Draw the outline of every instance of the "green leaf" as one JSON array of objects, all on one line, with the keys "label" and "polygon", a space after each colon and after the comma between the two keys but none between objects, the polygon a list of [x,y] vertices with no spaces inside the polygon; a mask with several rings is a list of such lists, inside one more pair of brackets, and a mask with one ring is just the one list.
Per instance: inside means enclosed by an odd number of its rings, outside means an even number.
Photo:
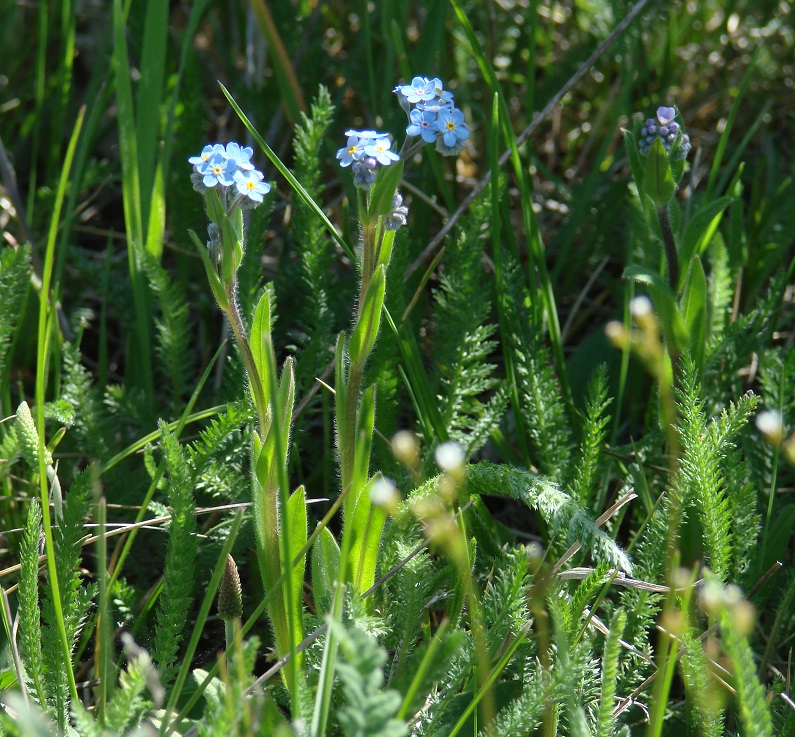
[{"label": "green leaf", "polygon": [[622,129],[627,154],[634,180],[638,188],[639,193],[643,191],[643,187],[645,174],[643,161],[639,152],[635,134],[627,129]]},{"label": "green leaf", "polygon": [[699,371],[703,366],[704,356],[707,339],[707,282],[702,263],[698,255],[694,255],[691,260],[686,279],[681,302],[684,320],[689,336],[689,349],[693,357],[695,364]]},{"label": "green leaf", "polygon": [[368,210],[366,216],[363,220],[368,223],[375,223],[378,217],[388,214],[392,208],[392,201],[401,179],[404,165],[404,161],[399,161],[381,168],[372,187],[369,198]]},{"label": "green leaf", "polygon": [[323,616],[328,613],[340,562],[340,549],[332,533],[324,526],[313,544],[311,564],[315,608],[319,617]]},{"label": "green leaf", "polygon": [[665,207],[676,191],[676,186],[670,164],[669,159],[661,140],[657,137],[649,152],[647,158],[644,185],[644,190],[653,200],[657,208]]},{"label": "green leaf", "polygon": [[375,415],[375,385],[371,385],[363,392],[357,419],[357,428],[355,443],[354,470],[351,482],[352,492],[359,494],[367,480],[369,473],[370,458]]},{"label": "green leaf", "polygon": [[378,333],[385,294],[385,268],[379,264],[374,273],[365,295],[360,317],[355,327],[348,346],[351,363],[363,362],[372,350]]},{"label": "green leaf", "polygon": [[222,274],[224,282],[228,285],[234,284],[237,272],[243,257],[243,231],[242,210],[238,208],[230,215],[224,214],[221,219],[222,245]]},{"label": "green leaf", "polygon": [[682,263],[687,263],[693,255],[701,255],[709,244],[722,219],[723,211],[732,201],[732,197],[724,196],[702,207],[688,222],[682,242],[680,255]]},{"label": "green leaf", "polygon": [[285,524],[289,529],[289,559],[287,563],[291,568],[292,585],[290,589],[293,600],[294,635],[297,639],[295,646],[302,638],[303,627],[302,620],[302,596],[306,562],[306,553],[303,553],[300,563],[296,565],[292,564],[301,553],[307,541],[307,517],[306,496],[304,487],[300,486],[289,498],[286,508],[286,517]]},{"label": "green leaf", "polygon": [[678,307],[676,298],[670,288],[660,275],[637,266],[632,266],[625,268],[624,277],[647,286],[653,303],[659,317],[664,337],[668,343],[669,349],[676,353],[680,353],[688,346],[689,338],[687,328]]},{"label": "green leaf", "polygon": [[[384,508],[373,504],[370,495],[374,483],[381,479],[377,474],[364,487],[357,502],[350,531],[353,536],[348,566],[349,576],[358,592],[362,593],[373,585],[380,546],[381,536],[386,518],[386,512]],[[372,605],[372,598],[367,600],[368,604]]]},{"label": "green leaf", "polygon": [[[272,322],[270,298],[270,293],[267,288],[263,293],[257,305],[252,323],[250,337],[250,344],[254,365],[260,377],[260,382],[264,391],[270,380],[269,362],[272,358],[271,327]],[[259,406],[267,406],[267,397],[255,397],[255,403]],[[263,427],[263,432],[267,431]]]},{"label": "green leaf", "polygon": [[221,309],[226,313],[230,306],[229,299],[225,289],[217,273],[215,266],[212,262],[204,244],[201,243],[195,232],[191,230],[189,234],[195,245],[203,262],[208,279],[214,298]]},{"label": "green leaf", "polygon": [[376,266],[383,265],[385,269],[388,265],[391,257],[396,231],[392,230],[384,231],[379,247]]}]

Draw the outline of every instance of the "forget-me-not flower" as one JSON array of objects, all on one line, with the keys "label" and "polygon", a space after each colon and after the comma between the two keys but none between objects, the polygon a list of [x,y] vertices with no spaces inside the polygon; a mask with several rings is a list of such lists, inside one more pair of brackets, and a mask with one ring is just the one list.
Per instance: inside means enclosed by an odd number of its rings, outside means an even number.
[{"label": "forget-me-not flower", "polygon": [[226,145],[225,152],[227,158],[234,160],[239,168],[239,169],[246,171],[254,170],[254,165],[250,163],[250,159],[253,154],[253,149],[250,147],[242,147],[235,142],[231,142]]},{"label": "forget-me-not flower", "polygon": [[366,155],[375,158],[381,165],[386,166],[400,159],[400,155],[391,150],[391,142],[386,134],[368,140],[364,150]]},{"label": "forget-me-not flower", "polygon": [[691,144],[689,136],[681,130],[680,125],[675,121],[676,111],[675,107],[659,106],[656,112],[656,118],[649,118],[641,130],[638,145],[640,152],[644,155],[648,154],[656,138],[660,139],[666,152],[670,153],[679,133],[681,132],[681,140],[674,158],[680,160],[685,158],[691,148]]},{"label": "forget-me-not flower", "polygon": [[193,156],[188,159],[189,163],[197,166],[207,162],[211,156],[215,153],[223,152],[224,150],[221,144],[215,143],[217,144],[209,144],[205,146],[199,156]]},{"label": "forget-me-not flower", "polygon": [[364,155],[364,142],[370,139],[362,139],[356,131],[347,131],[348,137],[346,146],[337,150],[336,158],[340,160],[340,166],[345,167],[350,166],[353,162],[361,159]]},{"label": "forget-me-not flower", "polygon": [[259,204],[263,201],[263,197],[270,192],[271,188],[269,184],[263,181],[264,175],[260,172],[256,170],[251,170],[245,173],[239,170],[234,173],[234,180],[237,189],[240,194]]},{"label": "forget-me-not flower", "polygon": [[219,143],[206,145],[199,156],[192,156],[188,160],[193,166],[191,181],[195,190],[204,194],[208,188],[220,187],[222,198],[228,214],[237,208],[250,209],[261,203],[265,194],[270,191],[270,185],[263,181],[265,176],[255,169],[250,160],[254,150],[249,147],[241,147],[237,142],[230,142],[225,146]]},{"label": "forget-me-not flower", "polygon": [[676,116],[676,111],[674,107],[659,106],[656,112],[657,119],[662,127],[672,122]]},{"label": "forget-me-not flower", "polygon": [[469,138],[470,133],[466,125],[463,113],[456,108],[442,110],[438,114],[435,123],[435,129],[446,147],[454,147],[458,141],[462,141]]},{"label": "forget-me-not flower", "polygon": [[219,184],[224,187],[232,186],[233,182],[233,177],[238,168],[236,160],[226,158],[226,156],[220,152],[216,152],[211,155],[207,161],[200,164],[197,167],[198,172],[203,175],[203,182],[204,186],[210,188]]},{"label": "forget-me-not flower", "polygon": [[412,136],[421,136],[426,143],[431,143],[435,140],[436,136],[435,128],[434,124],[438,113],[429,110],[421,109],[418,107],[410,112],[410,123],[406,130],[407,135]]},{"label": "forget-me-not flower", "polygon": [[420,102],[433,100],[436,96],[435,88],[437,83],[441,86],[440,80],[436,79],[430,80],[424,77],[415,76],[409,85],[398,85],[394,90],[394,92],[403,96],[410,103],[415,104]]}]

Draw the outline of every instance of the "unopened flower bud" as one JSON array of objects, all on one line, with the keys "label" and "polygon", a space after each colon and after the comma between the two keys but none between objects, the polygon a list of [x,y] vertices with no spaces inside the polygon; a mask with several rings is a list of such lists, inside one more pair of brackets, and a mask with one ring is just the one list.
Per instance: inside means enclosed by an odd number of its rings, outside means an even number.
[{"label": "unopened flower bud", "polygon": [[400,500],[400,495],[393,481],[384,477],[380,477],[373,482],[370,491],[370,496],[371,500],[374,505],[382,508],[390,514],[394,515],[398,511]]},{"label": "unopened flower bud", "polygon": [[757,428],[764,436],[767,441],[776,447],[782,442],[784,435],[784,428],[781,416],[778,412],[770,411],[762,411],[756,417],[756,424]]},{"label": "unopened flower bud", "polygon": [[435,452],[435,459],[437,464],[441,470],[453,474],[459,473],[463,468],[466,459],[464,450],[459,443],[452,441],[448,441],[438,446]]},{"label": "unopened flower bud", "polygon": [[409,430],[401,430],[394,435],[391,442],[392,451],[395,457],[399,462],[412,469],[416,468],[419,464],[419,442],[416,434]]},{"label": "unopened flower bud", "polygon": [[224,571],[219,588],[218,599],[218,614],[221,619],[226,620],[238,619],[242,617],[242,589],[239,575],[236,564],[232,556],[228,555]]}]

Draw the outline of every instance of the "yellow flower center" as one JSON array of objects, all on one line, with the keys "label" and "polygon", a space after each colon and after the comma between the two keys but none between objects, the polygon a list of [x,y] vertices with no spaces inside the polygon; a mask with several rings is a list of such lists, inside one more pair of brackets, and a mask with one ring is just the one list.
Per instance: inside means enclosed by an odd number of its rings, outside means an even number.
[{"label": "yellow flower center", "polygon": [[456,127],[455,123],[452,121],[447,121],[446,124],[446,128],[451,131],[454,131]]},{"label": "yellow flower center", "polygon": [[246,185],[249,190],[251,190],[255,189],[256,184],[253,180],[248,180],[247,182],[246,180]]},{"label": "yellow flower center", "polygon": [[348,153],[352,155],[353,154],[356,152],[357,146],[355,145],[353,145],[348,148]]}]

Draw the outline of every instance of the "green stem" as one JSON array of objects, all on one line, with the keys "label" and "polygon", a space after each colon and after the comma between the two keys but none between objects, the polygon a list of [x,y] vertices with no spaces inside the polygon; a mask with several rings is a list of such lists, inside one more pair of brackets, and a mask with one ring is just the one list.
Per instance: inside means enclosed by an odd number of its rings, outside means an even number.
[{"label": "green stem", "polygon": [[231,653],[236,641],[236,632],[240,627],[240,618],[232,618],[224,619],[226,649],[227,654]]},{"label": "green stem", "polygon": [[658,217],[662,235],[665,251],[670,285],[674,294],[678,293],[679,273],[679,267],[677,250],[667,205],[658,209]]}]

